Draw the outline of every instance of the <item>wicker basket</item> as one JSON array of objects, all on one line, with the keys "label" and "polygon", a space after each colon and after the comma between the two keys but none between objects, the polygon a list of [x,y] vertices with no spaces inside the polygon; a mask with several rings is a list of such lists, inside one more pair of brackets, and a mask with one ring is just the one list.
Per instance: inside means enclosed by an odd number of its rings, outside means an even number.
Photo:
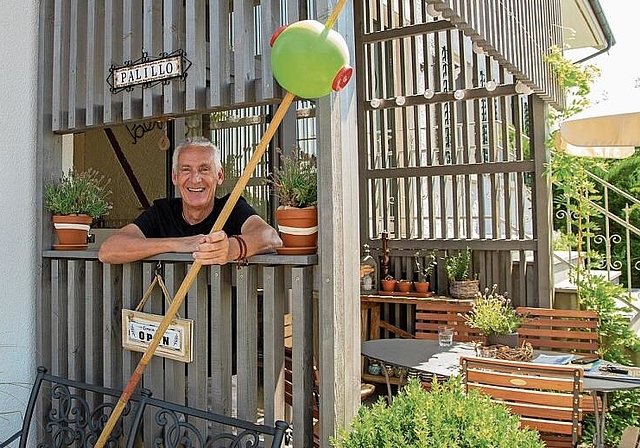
[{"label": "wicker basket", "polygon": [[532,360],[533,356],[533,349],[532,345],[528,341],[524,341],[520,347],[513,348],[505,346],[498,347],[497,354],[497,358],[506,360],[527,362]]},{"label": "wicker basket", "polygon": [[475,298],[476,294],[479,293],[479,280],[465,280],[463,281],[450,281],[449,286],[449,290],[451,297],[458,299],[470,299]]}]

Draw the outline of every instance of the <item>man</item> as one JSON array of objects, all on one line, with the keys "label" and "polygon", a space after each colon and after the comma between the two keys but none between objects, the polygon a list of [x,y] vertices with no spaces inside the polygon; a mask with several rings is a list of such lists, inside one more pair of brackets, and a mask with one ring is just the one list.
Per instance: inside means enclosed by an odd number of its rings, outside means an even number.
[{"label": "man", "polygon": [[277,232],[263,220],[243,198],[239,199],[221,231],[209,233],[229,196],[215,198],[216,187],[223,183],[224,177],[218,149],[205,137],[186,141],[176,149],[173,156],[172,181],[180,191],[180,198],[154,200],[153,206],[144,212],[131,224],[126,225],[102,244],[98,258],[105,263],[125,263],[135,261],[165,252],[191,252],[194,259],[203,265],[224,264],[233,261],[242,261],[251,255],[272,252],[283,244]]}]

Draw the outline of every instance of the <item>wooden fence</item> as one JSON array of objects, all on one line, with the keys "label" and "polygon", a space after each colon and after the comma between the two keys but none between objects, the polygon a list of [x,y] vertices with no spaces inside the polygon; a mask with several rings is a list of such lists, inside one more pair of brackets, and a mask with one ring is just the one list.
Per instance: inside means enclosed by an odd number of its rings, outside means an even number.
[{"label": "wooden fence", "polygon": [[[166,358],[155,357],[146,368],[141,386],[150,388],[156,397],[252,421],[262,417],[271,424],[277,419],[285,419],[284,382],[284,313],[293,314],[293,404],[312,403],[313,321],[313,265],[317,263],[317,255],[288,257],[264,255],[253,257],[249,266],[238,269],[233,265],[205,267],[201,269],[179,313],[181,318],[194,319],[193,362],[187,364]],[[170,294],[175,294],[189,268],[190,256],[182,254],[169,254],[140,262],[118,265],[101,264],[94,250],[73,252],[45,251],[43,261],[43,284],[38,313],[38,363],[49,368],[52,374],[121,389],[127,382],[142,354],[122,348],[121,310],[136,307],[159,267]],[[312,446],[312,408],[308,407],[291,412],[297,446]],[[167,305],[159,288],[155,288],[144,308],[145,312],[162,315]],[[234,398],[232,383],[234,373],[236,381]]]}]

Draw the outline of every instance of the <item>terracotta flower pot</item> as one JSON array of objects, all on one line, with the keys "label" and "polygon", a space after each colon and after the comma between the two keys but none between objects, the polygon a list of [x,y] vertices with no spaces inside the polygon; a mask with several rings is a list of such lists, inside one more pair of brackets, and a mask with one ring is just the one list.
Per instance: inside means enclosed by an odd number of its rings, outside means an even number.
[{"label": "terracotta flower pot", "polygon": [[[283,245],[289,251],[281,251],[292,254],[295,253],[315,253],[317,246],[317,228],[318,220],[316,207],[300,208],[285,208],[276,210],[275,215]],[[294,248],[300,249],[300,251],[296,252]]]},{"label": "terracotta flower pot", "polygon": [[393,292],[395,289],[398,282],[394,279],[390,279],[392,280],[383,280],[381,281],[382,289],[383,291],[388,292]]},{"label": "terracotta flower pot", "polygon": [[58,244],[52,245],[55,250],[74,250],[85,249],[88,247],[87,240],[88,233],[93,219],[87,215],[54,215],[52,219],[57,236]]},{"label": "terracotta flower pot", "polygon": [[402,280],[398,282],[397,287],[398,291],[403,292],[410,292],[412,288],[412,281]]},{"label": "terracotta flower pot", "polygon": [[414,287],[416,291],[417,292],[421,293],[425,293],[429,292],[429,282],[414,282]]}]

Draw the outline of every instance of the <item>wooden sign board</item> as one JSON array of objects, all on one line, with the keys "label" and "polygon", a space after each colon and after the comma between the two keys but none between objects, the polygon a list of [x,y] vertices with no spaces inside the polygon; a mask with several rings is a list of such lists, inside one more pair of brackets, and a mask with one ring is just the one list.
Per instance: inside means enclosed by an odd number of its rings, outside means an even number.
[{"label": "wooden sign board", "polygon": [[[156,331],[163,316],[136,311],[122,309],[122,347],[132,351],[145,352]],[[189,363],[193,361],[193,321],[190,319],[174,318],[164,335],[154,355]]]}]

